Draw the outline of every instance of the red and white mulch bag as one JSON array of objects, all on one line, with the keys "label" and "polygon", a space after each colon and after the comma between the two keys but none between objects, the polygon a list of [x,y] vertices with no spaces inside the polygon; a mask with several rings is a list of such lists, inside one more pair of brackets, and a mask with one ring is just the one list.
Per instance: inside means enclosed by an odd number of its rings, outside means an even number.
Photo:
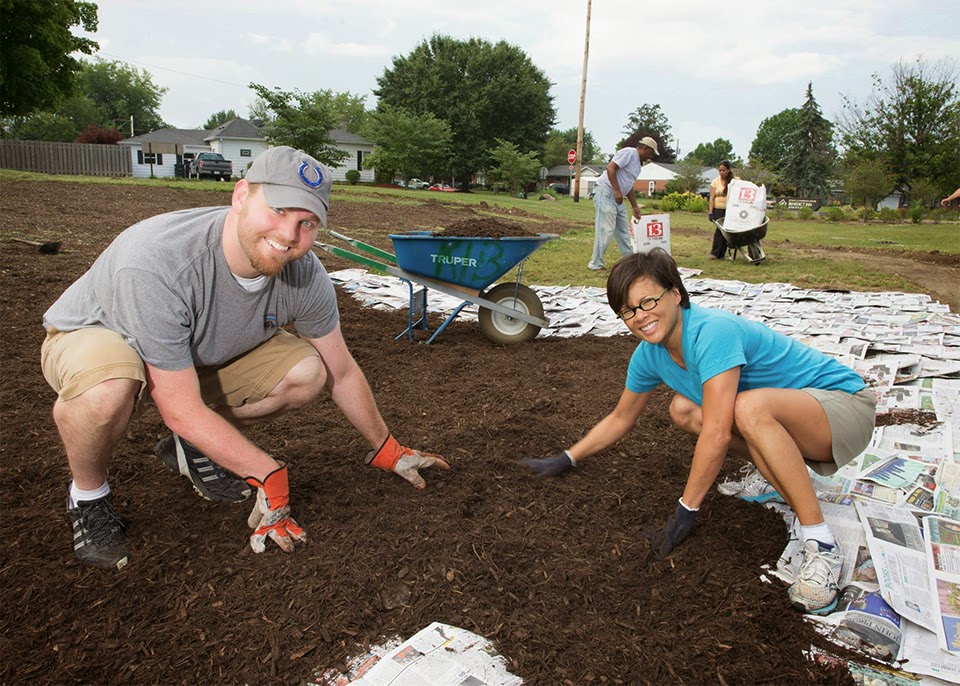
[{"label": "red and white mulch bag", "polygon": [[723,222],[723,229],[733,231],[747,231],[758,227],[764,222],[766,207],[766,188],[762,185],[758,186],[750,182],[739,179],[734,179],[728,184],[727,193],[726,213]]}]

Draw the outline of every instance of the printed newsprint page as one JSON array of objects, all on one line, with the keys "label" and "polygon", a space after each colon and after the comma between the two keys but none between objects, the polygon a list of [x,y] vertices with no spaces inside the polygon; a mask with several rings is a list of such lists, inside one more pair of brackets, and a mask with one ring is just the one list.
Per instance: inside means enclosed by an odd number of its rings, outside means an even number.
[{"label": "printed newsprint page", "polygon": [[960,522],[934,516],[924,517],[923,523],[928,571],[930,578],[931,603],[937,616],[936,631],[940,648],[956,656],[960,656]]},{"label": "printed newsprint page", "polygon": [[505,659],[496,653],[491,643],[482,637],[467,630],[438,622],[434,622],[383,656],[375,665],[354,681],[350,682],[350,686],[522,686],[522,679],[507,672]]}]

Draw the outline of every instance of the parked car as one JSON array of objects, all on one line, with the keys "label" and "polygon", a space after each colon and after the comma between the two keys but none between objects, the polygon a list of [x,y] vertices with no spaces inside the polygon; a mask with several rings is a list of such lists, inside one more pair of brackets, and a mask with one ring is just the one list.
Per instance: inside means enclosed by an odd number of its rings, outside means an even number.
[{"label": "parked car", "polygon": [[232,176],[232,162],[226,159],[219,153],[200,153],[190,162],[189,169],[189,176],[199,178],[205,177],[215,179],[229,180]]},{"label": "parked car", "polygon": [[560,183],[552,183],[547,187],[559,195],[569,195],[569,189],[568,185]]},{"label": "parked car", "polygon": [[431,185],[428,182],[420,180],[418,177],[410,179],[407,187],[413,189],[422,189],[427,188]]},{"label": "parked car", "polygon": [[438,183],[430,186],[428,190],[435,191],[454,192],[457,190],[451,186],[444,183]]}]

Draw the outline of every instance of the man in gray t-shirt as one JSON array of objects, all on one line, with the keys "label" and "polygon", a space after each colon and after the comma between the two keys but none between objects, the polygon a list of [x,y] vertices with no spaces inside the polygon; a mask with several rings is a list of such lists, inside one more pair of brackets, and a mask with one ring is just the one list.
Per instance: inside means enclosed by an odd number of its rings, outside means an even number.
[{"label": "man in gray t-shirt", "polygon": [[624,147],[616,152],[597,181],[594,194],[595,214],[595,244],[587,269],[596,271],[605,269],[604,259],[611,240],[615,239],[621,253],[624,257],[632,252],[629,223],[623,201],[627,199],[632,207],[632,217],[640,219],[641,213],[635,197],[634,184],[641,171],[641,166],[659,153],[656,141],[649,136],[642,138],[633,146]]},{"label": "man in gray t-shirt", "polygon": [[[390,433],[377,408],[369,386],[342,338],[333,284],[312,248],[320,225],[326,223],[331,181],[329,170],[307,154],[287,147],[274,147],[259,155],[234,190],[230,207],[183,210],[147,219],[123,231],[92,265],[43,315],[47,334],[40,355],[45,378],[58,394],[53,413],[73,473],[66,500],[76,556],[84,562],[108,568],[125,566],[131,553],[122,519],[114,512],[106,465],[146,392],[173,433],[153,448],[169,469],[186,476],[205,499],[240,502],[257,489],[256,502],[249,518],[252,550],[263,553],[268,537],[287,553],[307,536],[290,515],[287,467],[247,440],[240,429],[307,404],[325,390],[371,447],[366,463],[396,473],[420,489],[425,487],[419,468],[449,466],[441,457],[402,447]],[[280,328],[292,322],[298,336]]]}]

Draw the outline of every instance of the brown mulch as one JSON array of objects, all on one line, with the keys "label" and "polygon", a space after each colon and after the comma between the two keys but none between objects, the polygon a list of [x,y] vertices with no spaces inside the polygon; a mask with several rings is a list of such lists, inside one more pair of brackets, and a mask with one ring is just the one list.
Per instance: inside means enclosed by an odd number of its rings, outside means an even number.
[{"label": "brown mulch", "polygon": [[454,237],[478,237],[495,239],[517,237],[529,237],[536,234],[517,224],[503,221],[496,218],[479,218],[454,223],[442,231],[434,232],[435,236]]},{"label": "brown mulch", "polygon": [[[488,636],[527,684],[852,684],[850,673],[809,662],[802,652],[825,643],[788,603],[783,583],[761,581],[761,565],[775,563],[788,538],[782,518],[772,511],[712,492],[706,500],[693,536],[665,561],[652,560],[641,533],[673,512],[689,468],[694,442],[670,425],[667,393],[658,393],[636,428],[623,441],[562,478],[547,482],[530,479],[515,465],[518,457],[551,455],[570,445],[616,404],[634,344],[630,338],[543,338],[507,348],[486,342],[473,322],[455,322],[429,347],[393,338],[406,326],[406,313],[367,310],[343,292],[339,299],[345,337],[374,390],[381,412],[401,443],[444,454],[453,469],[425,474],[430,486],[421,493],[395,476],[362,465],[367,447],[329,398],[247,433],[254,442],[290,464],[293,513],[310,538],[295,554],[250,552],[245,521],[249,506],[205,502],[152,455],[152,445],[167,432],[153,409],[132,424],[111,462],[110,480],[118,510],[130,520],[131,563],[119,573],[81,566],[73,557],[63,508],[69,470],[50,412],[54,397],[38,369],[42,313],[122,229],[141,218],[172,209],[229,203],[229,194],[126,186],[7,182],[0,197],[0,235],[65,241],[60,255],[41,255],[30,245],[0,240],[0,302],[3,324],[0,463],[3,527],[10,535],[0,550],[0,682],[9,684],[298,684],[392,635],[407,637],[436,620]],[[433,229],[484,218],[475,209],[423,198],[419,204],[350,203],[334,192],[329,228],[389,243],[386,233]],[[566,227],[504,212],[538,232],[561,233]],[[320,253],[330,270],[356,265]],[[740,466],[730,459],[725,475]]]},{"label": "brown mulch", "polygon": [[940,423],[935,412],[917,410],[915,409],[902,409],[876,415],[876,426],[900,425],[905,424],[914,424],[924,427],[933,427]]}]

